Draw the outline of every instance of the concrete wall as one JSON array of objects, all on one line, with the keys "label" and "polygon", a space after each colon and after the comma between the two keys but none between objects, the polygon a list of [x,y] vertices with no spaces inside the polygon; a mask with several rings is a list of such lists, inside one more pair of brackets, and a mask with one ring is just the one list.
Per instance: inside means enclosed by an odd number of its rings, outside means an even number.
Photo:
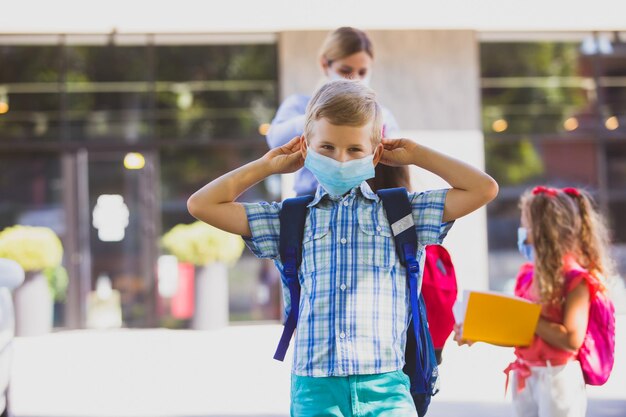
[{"label": "concrete wall", "polygon": [[[475,31],[433,31],[400,30],[396,31],[368,31],[374,44],[375,63],[371,86],[377,91],[381,103],[390,109],[396,116],[404,137],[412,138],[428,146],[454,156],[482,169],[484,168],[484,152],[482,132],[480,128],[480,91],[478,45]],[[279,78],[282,98],[294,93],[310,94],[323,80],[318,61],[319,48],[327,31],[298,31],[279,33]],[[446,241],[456,266],[460,285],[465,288],[484,289],[488,287],[486,214],[484,209],[458,221]],[[416,168],[412,172],[412,179],[416,190],[447,186],[443,180],[425,171]],[[290,189],[290,179],[285,179],[285,188]]]},{"label": "concrete wall", "polygon": [[[444,242],[444,246],[449,250],[456,269],[459,290],[468,289],[486,290],[489,286],[487,227],[486,209],[482,208],[456,221],[448,236]],[[451,130],[445,131],[423,130],[421,131],[406,131],[406,136],[414,139],[424,145],[464,161],[479,168],[484,170],[484,144],[482,132],[474,130]],[[448,187],[447,183],[439,177],[421,168],[412,167],[412,184],[416,191]]]}]

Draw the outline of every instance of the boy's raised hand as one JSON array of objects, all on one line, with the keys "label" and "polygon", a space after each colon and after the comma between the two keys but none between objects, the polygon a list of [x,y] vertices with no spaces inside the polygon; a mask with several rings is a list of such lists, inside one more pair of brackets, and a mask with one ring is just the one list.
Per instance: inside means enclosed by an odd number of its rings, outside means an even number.
[{"label": "boy's raised hand", "polygon": [[379,162],[391,166],[399,166],[413,164],[437,175],[447,182],[451,187],[446,196],[443,218],[443,222],[448,222],[464,216],[483,206],[495,198],[498,192],[498,185],[489,175],[466,163],[437,151],[428,148],[408,139],[382,139],[383,152]]},{"label": "boy's raised hand", "polygon": [[251,236],[249,225],[245,208],[242,204],[234,201],[247,189],[273,174],[293,172],[302,167],[304,162],[300,148],[300,137],[296,137],[283,146],[270,151],[260,158],[225,174],[215,179],[193,194],[187,202],[189,212],[198,219],[225,231],[247,237]]},{"label": "boy's raised hand", "polygon": [[294,172],[303,167],[304,163],[304,159],[301,150],[301,137],[297,136],[284,145],[273,149],[266,153],[262,158],[273,174],[282,174]]},{"label": "boy's raised hand", "polygon": [[415,142],[407,139],[389,139],[383,138],[382,143],[384,150],[381,158],[379,162],[385,165],[392,166],[401,166],[413,164],[415,159],[414,154],[416,147]]}]

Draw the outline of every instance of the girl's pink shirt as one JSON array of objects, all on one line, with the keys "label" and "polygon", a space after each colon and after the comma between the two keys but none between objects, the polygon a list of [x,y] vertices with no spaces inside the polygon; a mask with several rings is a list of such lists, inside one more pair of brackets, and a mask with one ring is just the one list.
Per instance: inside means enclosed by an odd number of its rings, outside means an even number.
[{"label": "girl's pink shirt", "polygon": [[[536,335],[530,346],[526,347],[519,347],[515,348],[515,353],[517,357],[529,362],[537,362],[544,363],[548,361],[561,364],[576,358],[578,351],[573,351],[565,350],[552,346]],[[593,279],[587,271],[571,256],[564,257],[564,268],[565,278],[563,292],[564,297],[575,288],[584,280],[587,282],[592,296],[597,289],[597,281]],[[534,302],[539,302],[540,300],[536,287],[533,284],[533,265],[530,263],[523,265],[517,279],[515,290],[515,295]],[[557,305],[543,305],[541,316],[546,320],[557,323],[563,324],[563,304]]]}]

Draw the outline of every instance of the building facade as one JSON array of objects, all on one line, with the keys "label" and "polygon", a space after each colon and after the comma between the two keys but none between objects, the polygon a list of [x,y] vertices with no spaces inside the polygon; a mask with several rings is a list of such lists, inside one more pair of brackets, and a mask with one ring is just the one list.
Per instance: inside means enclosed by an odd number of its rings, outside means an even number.
[{"label": "building facade", "polygon": [[[214,15],[200,28],[197,19],[174,30],[162,22],[111,21],[105,28],[88,19],[84,25],[92,27],[54,29],[45,23],[0,28],[0,230],[17,223],[52,227],[62,238],[70,284],[66,299],[58,301],[57,326],[75,329],[86,326],[88,294],[95,289],[98,278],[106,277],[120,293],[123,323],[127,327],[189,326],[188,317],[176,315],[159,285],[159,257],[165,253],[160,237],[175,225],[192,223],[185,204],[189,195],[209,180],[263,154],[267,149],[264,135],[280,101],[292,93],[311,93],[321,81],[317,53],[328,28],[282,18],[281,23],[216,23]],[[594,27],[552,27],[556,32],[527,27],[505,32],[486,23],[419,21],[403,26],[403,17],[392,25],[383,14],[382,23],[340,21],[368,30],[375,47],[373,85],[382,103],[396,115],[402,134],[488,170],[501,184],[500,196],[487,208],[457,222],[447,241],[463,288],[506,289],[522,260],[514,247],[519,218],[516,201],[522,191],[538,183],[584,186],[594,193],[611,224],[622,274],[626,257],[621,249],[626,241],[626,129],[626,64],[625,33],[619,31],[593,32]],[[230,320],[280,319],[279,283],[270,262],[256,260],[248,251],[230,271]],[[241,200],[278,200],[285,194],[279,178],[271,178],[247,191]],[[415,168],[412,185],[419,190],[446,185],[432,175]],[[612,22],[596,22],[595,30],[607,29]]]}]

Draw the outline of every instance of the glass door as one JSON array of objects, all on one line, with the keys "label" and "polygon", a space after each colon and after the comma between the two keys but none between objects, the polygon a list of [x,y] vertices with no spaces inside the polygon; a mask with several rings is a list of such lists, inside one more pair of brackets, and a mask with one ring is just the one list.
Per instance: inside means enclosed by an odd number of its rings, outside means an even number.
[{"label": "glass door", "polygon": [[155,206],[158,186],[155,182],[153,152],[91,151],[88,155],[88,205],[90,216],[89,232],[91,291],[87,294],[85,310],[87,327],[152,327],[156,318],[154,309],[156,278],[155,268],[156,262],[157,217],[158,210]]}]

